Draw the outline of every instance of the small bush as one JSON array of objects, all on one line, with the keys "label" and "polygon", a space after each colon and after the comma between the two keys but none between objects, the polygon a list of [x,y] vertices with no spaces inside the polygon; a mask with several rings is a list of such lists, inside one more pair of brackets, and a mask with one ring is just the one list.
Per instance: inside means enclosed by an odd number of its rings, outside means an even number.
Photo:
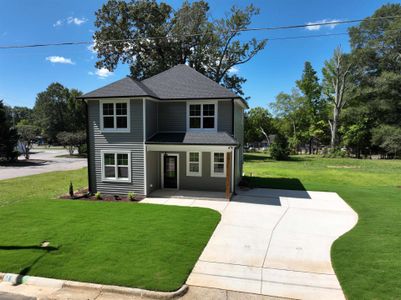
[{"label": "small bush", "polygon": [[100,192],[97,192],[95,195],[95,199],[97,200],[101,200],[102,198],[102,196]]},{"label": "small bush", "polygon": [[327,149],[324,151],[322,156],[325,158],[343,158],[347,157],[347,152],[337,148],[335,149]]},{"label": "small bush", "polygon": [[134,192],[129,192],[127,196],[129,201],[134,201],[135,200],[135,196],[136,196]]},{"label": "small bush", "polygon": [[74,190],[72,182],[70,180],[69,190],[69,194],[71,199],[75,198],[74,197]]},{"label": "small bush", "polygon": [[288,141],[285,137],[281,135],[277,135],[274,141],[271,145],[269,151],[270,149],[270,155],[272,159],[279,160],[288,160],[289,158],[290,150],[288,145]]}]

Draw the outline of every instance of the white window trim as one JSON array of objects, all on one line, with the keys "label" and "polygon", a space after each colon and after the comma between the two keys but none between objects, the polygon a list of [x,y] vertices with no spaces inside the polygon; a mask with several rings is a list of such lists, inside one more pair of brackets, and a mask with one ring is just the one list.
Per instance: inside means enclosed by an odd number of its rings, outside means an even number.
[{"label": "white window trim", "polygon": [[[187,131],[217,131],[218,117],[218,101],[187,101],[186,110]],[[213,104],[215,108],[214,121],[214,128],[203,128],[203,104]],[[190,105],[201,105],[201,113],[200,117],[201,121],[201,128],[190,128]]]},{"label": "white window trim", "polygon": [[[211,152],[211,158],[210,156],[211,166],[211,177],[226,177],[226,170],[227,154],[226,152],[222,152],[214,151],[216,152]],[[223,173],[215,173],[214,170],[214,154],[217,153],[224,153],[224,162]]]},{"label": "white window trim", "polygon": [[[189,176],[194,176],[198,177],[202,176],[202,152],[196,151],[188,151],[186,154],[187,159],[186,166],[186,175]],[[199,168],[199,172],[191,172],[190,169],[190,153],[198,153],[199,157],[199,162],[198,160]],[[194,163],[196,162],[191,162]]]},{"label": "white window trim", "polygon": [[[130,100],[124,99],[101,99],[103,100],[99,100],[100,122],[100,126],[101,132],[105,132],[107,133],[111,132],[116,133],[129,133],[130,131],[131,120],[130,115]],[[116,103],[126,103],[127,105],[127,128],[117,128],[117,120]],[[114,117],[114,128],[104,128],[103,107],[104,102],[105,103],[113,103],[114,105],[113,115]]]},{"label": "white window trim", "polygon": [[[131,153],[130,151],[120,150],[102,150],[101,153],[101,167],[102,181],[105,182],[131,182],[131,175],[132,171],[131,166]],[[125,178],[117,178],[118,170],[117,158],[117,154],[128,154],[128,178],[124,179]],[[105,166],[104,155],[107,154],[114,154],[115,156],[115,176],[117,177],[113,178],[105,177]]]}]

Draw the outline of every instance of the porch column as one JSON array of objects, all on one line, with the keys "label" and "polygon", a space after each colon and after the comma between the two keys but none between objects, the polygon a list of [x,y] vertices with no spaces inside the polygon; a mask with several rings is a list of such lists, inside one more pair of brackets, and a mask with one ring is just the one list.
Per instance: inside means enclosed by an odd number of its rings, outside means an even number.
[{"label": "porch column", "polygon": [[231,189],[231,152],[227,152],[226,155],[226,198],[229,199],[230,199]]}]

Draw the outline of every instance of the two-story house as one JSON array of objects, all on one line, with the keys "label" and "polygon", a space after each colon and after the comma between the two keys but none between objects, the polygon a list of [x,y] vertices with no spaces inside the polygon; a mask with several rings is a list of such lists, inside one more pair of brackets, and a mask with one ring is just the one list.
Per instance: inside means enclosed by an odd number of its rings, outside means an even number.
[{"label": "two-story house", "polygon": [[80,97],[87,103],[88,115],[88,166],[89,188],[91,192],[100,192],[106,194],[126,194],[131,191],[141,195],[147,195],[158,189],[208,190],[225,192],[229,197],[241,179],[243,159],[244,111],[248,104],[240,97],[186,65],[178,65],[170,69],[142,81],[136,81],[128,77],[88,93]]}]

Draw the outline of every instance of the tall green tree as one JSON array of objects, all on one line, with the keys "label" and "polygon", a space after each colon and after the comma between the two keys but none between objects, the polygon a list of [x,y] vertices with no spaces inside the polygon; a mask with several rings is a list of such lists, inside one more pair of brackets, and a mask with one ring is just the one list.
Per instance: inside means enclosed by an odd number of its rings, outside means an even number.
[{"label": "tall green tree", "polygon": [[17,144],[18,138],[15,128],[12,128],[10,122],[3,100],[0,100],[0,160],[10,161],[14,160],[18,157],[18,153],[14,150]]},{"label": "tall green tree", "polygon": [[322,88],[319,82],[319,79],[316,72],[313,68],[310,62],[306,61],[304,67],[301,79],[296,81],[296,85],[303,95],[304,98],[303,107],[304,114],[306,114],[304,120],[310,124],[305,124],[309,129],[303,134],[308,141],[309,145],[309,154],[312,154],[312,149],[313,141],[319,139],[321,132],[319,125],[325,116],[325,102],[321,96],[322,92]]},{"label": "tall green tree", "polygon": [[254,38],[247,41],[240,37],[241,30],[246,29],[251,23],[252,17],[258,14],[259,10],[251,4],[244,9],[232,7],[229,14],[224,18],[216,20],[211,20],[208,2],[202,0],[192,2],[184,1],[181,7],[176,11],[167,3],[154,0],[127,1],[119,0],[109,0],[96,13],[95,25],[97,29],[94,35],[94,48],[97,52],[99,61],[95,64],[99,68],[105,67],[110,71],[114,70],[120,62],[129,64],[132,77],[138,79],[148,78],[177,64],[187,64],[213,80],[243,95],[242,86],[245,79],[232,72],[234,67],[245,63],[253,58],[266,44],[266,40],[258,41]]},{"label": "tall green tree", "polygon": [[34,110],[34,122],[40,129],[44,135],[48,138],[50,142],[55,142],[58,133],[64,131],[76,132],[85,128],[85,110],[83,104],[75,98],[82,93],[74,89],[70,90],[59,83],[53,83],[45,90],[37,95]]},{"label": "tall green tree", "polygon": [[[366,127],[370,135],[385,131],[376,128],[401,128],[401,4],[386,4],[376,10],[372,16],[367,18],[358,25],[350,28],[349,30],[351,49],[351,57],[355,66],[352,76],[352,83],[355,87],[349,101],[349,109],[360,113],[360,118],[353,118],[354,122],[350,120],[349,124],[356,124],[362,118],[368,118],[368,123]],[[372,146],[377,147],[380,143],[373,143]],[[383,152],[385,147],[380,147]]]}]

